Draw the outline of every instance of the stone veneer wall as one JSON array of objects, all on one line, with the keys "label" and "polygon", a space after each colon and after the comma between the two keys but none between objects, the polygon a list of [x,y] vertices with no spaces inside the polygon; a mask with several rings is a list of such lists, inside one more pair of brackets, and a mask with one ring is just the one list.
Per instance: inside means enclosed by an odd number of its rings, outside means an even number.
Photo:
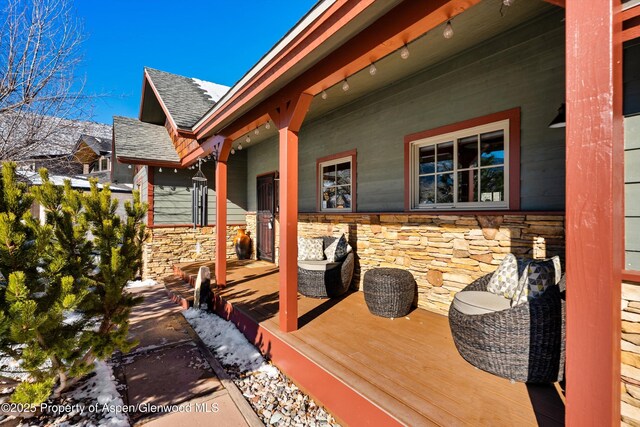
[{"label": "stone veneer wall", "polygon": [[621,386],[621,407],[622,425],[640,426],[640,283],[622,283],[622,326],[621,355],[621,375],[622,379]]},{"label": "stone veneer wall", "polygon": [[[332,214],[300,213],[298,230],[299,236],[314,237],[325,235],[339,236],[343,232],[355,250],[357,257],[354,285],[362,288],[362,277],[367,270],[378,267],[405,268],[413,274],[418,285],[418,307],[446,315],[454,294],[476,279],[495,270],[507,253],[538,258],[542,258],[559,255],[564,263],[564,215],[550,215],[528,214],[470,215],[384,214]],[[255,214],[249,213],[247,217],[247,226],[255,237]],[[276,257],[278,253],[278,227],[276,227]]]},{"label": "stone veneer wall", "polygon": [[[195,229],[183,226],[173,227],[162,227],[149,228],[149,238],[143,247],[143,278],[162,278],[172,273],[172,266],[176,263],[200,261],[213,261],[215,256],[215,227],[204,227]],[[245,229],[243,225],[227,226],[227,259],[235,258],[235,251],[233,247],[233,241],[239,229]]]}]

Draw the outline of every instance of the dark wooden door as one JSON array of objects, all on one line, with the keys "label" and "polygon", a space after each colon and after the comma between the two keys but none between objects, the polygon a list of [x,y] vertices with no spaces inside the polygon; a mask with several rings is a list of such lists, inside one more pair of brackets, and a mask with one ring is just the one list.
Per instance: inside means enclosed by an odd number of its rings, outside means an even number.
[{"label": "dark wooden door", "polygon": [[276,198],[276,187],[275,174],[270,174],[257,177],[257,258],[263,260],[274,262],[275,242],[275,220]]}]

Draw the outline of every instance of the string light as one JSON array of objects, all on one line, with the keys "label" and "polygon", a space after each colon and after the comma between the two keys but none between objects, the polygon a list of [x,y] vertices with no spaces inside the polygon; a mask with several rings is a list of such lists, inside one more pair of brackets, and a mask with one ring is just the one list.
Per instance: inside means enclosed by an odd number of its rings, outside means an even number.
[{"label": "string light", "polygon": [[247,134],[245,141],[247,144],[251,142],[250,136],[248,135]]},{"label": "string light", "polygon": [[259,128],[256,128],[254,132],[255,135],[258,135],[260,131],[259,132]]},{"label": "string light", "polygon": [[268,122],[270,121],[266,122],[265,127],[265,129],[268,129],[266,130],[270,129],[270,122]]},{"label": "string light", "polygon": [[239,143],[238,146],[238,150],[242,150],[242,148],[243,148],[241,143]]},{"label": "string light", "polygon": [[342,85],[342,90],[346,92],[347,91],[350,89],[350,86],[347,80],[345,79]]},{"label": "string light", "polygon": [[451,23],[450,19],[447,23],[443,32],[443,37],[446,39],[450,39],[453,37],[454,33]]},{"label": "string light", "polygon": [[321,98],[324,100],[325,100],[329,97],[328,96],[325,90],[323,90],[321,94]]},{"label": "string light", "polygon": [[369,69],[369,72],[371,76],[375,76],[377,72],[377,68],[374,63],[372,63]]},{"label": "string light", "polygon": [[162,168],[160,167],[158,171],[161,173],[163,172]]},{"label": "string light", "polygon": [[174,168],[174,173],[177,173],[178,172],[176,168]]},{"label": "string light", "polygon": [[233,147],[230,151],[230,152],[233,156],[235,154],[235,150]]},{"label": "string light", "polygon": [[511,6],[513,4],[514,0],[503,0],[503,5],[509,7],[507,6]]},{"label": "string light", "polygon": [[132,169],[132,165],[130,163],[128,166],[128,169]]},{"label": "string light", "polygon": [[401,58],[405,60],[409,58],[410,54],[409,50],[407,45],[406,44],[401,48],[400,53]]}]

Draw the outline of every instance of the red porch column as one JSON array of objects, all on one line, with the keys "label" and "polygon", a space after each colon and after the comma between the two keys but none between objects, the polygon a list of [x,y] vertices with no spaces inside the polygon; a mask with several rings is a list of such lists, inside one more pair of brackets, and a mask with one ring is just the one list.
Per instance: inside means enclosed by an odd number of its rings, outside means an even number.
[{"label": "red porch column", "polygon": [[279,264],[279,319],[280,329],[285,332],[295,331],[298,326],[297,293],[297,235],[298,213],[298,133],[313,97],[308,94],[301,94],[297,99],[284,103],[274,111],[269,114],[279,129],[279,174],[280,178],[279,195],[280,241]]},{"label": "red porch column", "polygon": [[620,395],[621,273],[623,266],[623,137],[621,92],[622,88],[622,64],[621,25],[616,14],[620,11],[620,0],[566,0],[566,91],[567,113],[566,182],[566,242],[567,304],[566,421],[569,426],[599,426],[620,425]]},{"label": "red porch column", "polygon": [[216,204],[216,224],[215,228],[216,232],[215,261],[215,279],[218,287],[224,287],[226,284],[226,252],[227,234],[226,230],[227,226],[227,162],[232,143],[231,139],[225,139],[216,146],[218,157],[215,176]]}]

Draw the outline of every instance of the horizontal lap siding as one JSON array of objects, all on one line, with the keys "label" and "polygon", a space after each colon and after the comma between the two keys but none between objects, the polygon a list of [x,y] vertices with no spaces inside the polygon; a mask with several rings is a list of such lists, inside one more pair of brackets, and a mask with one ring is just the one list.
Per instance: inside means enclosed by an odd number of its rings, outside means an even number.
[{"label": "horizontal lap siding", "polygon": [[[564,88],[564,31],[561,14],[550,14],[414,75],[368,95],[312,121],[305,122],[300,132],[299,149],[299,208],[302,213],[316,211],[316,159],[351,149],[357,149],[357,210],[363,212],[404,211],[404,136],[413,133],[521,106],[521,209],[526,210],[560,210],[564,208],[564,160],[565,154],[564,133],[563,129],[549,129],[548,125],[563,100]],[[248,206],[250,212],[256,209],[256,175],[278,169],[278,148],[277,137],[248,148]]]},{"label": "horizontal lap siding", "polygon": [[[186,224],[192,223],[192,178],[195,174],[196,170],[180,169],[176,173],[173,168],[166,167],[161,174],[155,167],[154,180],[154,224],[159,225]],[[246,205],[246,154],[242,153],[229,159],[228,174],[228,205],[227,209],[228,215],[227,220],[228,224],[241,224],[245,223]],[[202,170],[208,180],[208,225],[215,225],[216,198],[214,188],[214,174],[213,161],[203,163]]]},{"label": "horizontal lap siding", "polygon": [[625,217],[625,247],[626,253],[625,268],[628,270],[640,270],[640,116],[625,117]]}]

